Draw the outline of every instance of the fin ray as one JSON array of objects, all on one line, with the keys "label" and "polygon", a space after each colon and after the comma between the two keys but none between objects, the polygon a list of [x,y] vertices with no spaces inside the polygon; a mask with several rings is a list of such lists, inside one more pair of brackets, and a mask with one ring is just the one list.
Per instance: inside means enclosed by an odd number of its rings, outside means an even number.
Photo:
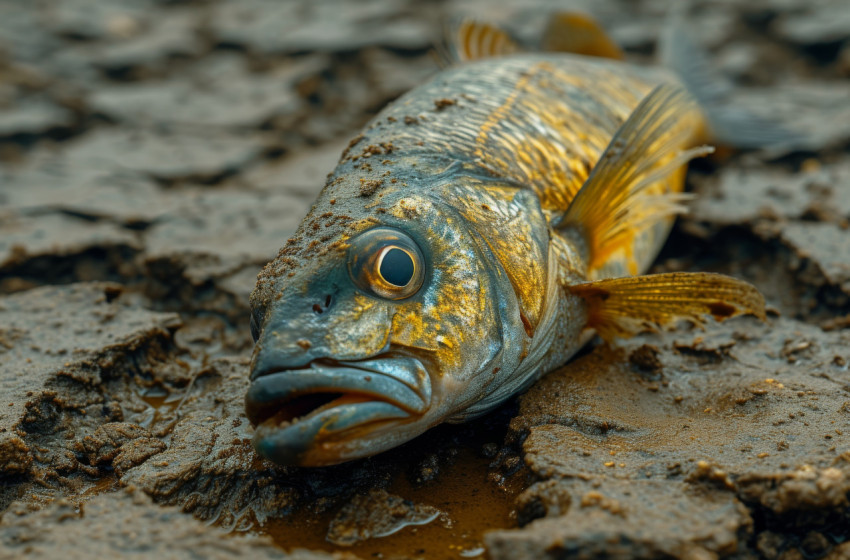
[{"label": "fin ray", "polygon": [[[612,253],[624,247],[641,228],[683,211],[682,198],[677,192],[657,193],[651,188],[692,159],[712,152],[713,148],[705,146],[680,151],[680,147],[687,144],[694,131],[685,117],[699,114],[695,100],[679,87],[665,84],[655,88],[638,106],[615,134],[567,210],[558,227],[577,227],[585,234],[588,244],[588,271],[600,268]],[[637,272],[637,263],[632,262],[629,267]]]},{"label": "fin ray", "polygon": [[588,326],[594,328],[603,339],[609,341],[617,337],[628,338],[643,331],[672,326],[678,320],[688,320],[698,325],[702,325],[706,316],[711,316],[720,321],[736,315],[749,314],[765,319],[764,298],[752,284],[724,275],[711,273],[685,273],[679,272],[643,276],[608,279],[571,286],[567,288],[573,294],[583,298],[588,306]]},{"label": "fin ray", "polygon": [[442,48],[442,57],[446,64],[476,60],[484,58],[503,56],[519,52],[522,50],[516,42],[506,31],[492,24],[471,19],[458,19],[449,22],[444,29],[444,36]]}]

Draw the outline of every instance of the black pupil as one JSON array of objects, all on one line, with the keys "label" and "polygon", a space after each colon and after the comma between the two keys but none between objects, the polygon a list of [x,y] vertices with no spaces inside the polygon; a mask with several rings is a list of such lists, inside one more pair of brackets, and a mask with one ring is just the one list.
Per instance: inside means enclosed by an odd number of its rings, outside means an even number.
[{"label": "black pupil", "polygon": [[385,254],[380,265],[380,273],[384,280],[396,286],[402,287],[408,285],[414,274],[414,263],[409,254],[399,248],[391,248]]}]

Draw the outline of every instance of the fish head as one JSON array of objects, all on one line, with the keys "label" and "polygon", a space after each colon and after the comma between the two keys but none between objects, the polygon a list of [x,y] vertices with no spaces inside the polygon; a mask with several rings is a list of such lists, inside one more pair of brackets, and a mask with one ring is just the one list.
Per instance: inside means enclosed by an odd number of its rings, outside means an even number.
[{"label": "fish head", "polygon": [[297,267],[266,281],[254,292],[252,320],[256,343],[245,410],[255,427],[254,445],[261,455],[280,464],[311,466],[330,465],[378,453],[407,441],[474,404],[516,364],[525,337],[514,290],[483,239],[457,209],[433,197],[401,194],[382,199],[382,212],[348,225],[335,241],[326,243],[318,253],[299,255]]}]

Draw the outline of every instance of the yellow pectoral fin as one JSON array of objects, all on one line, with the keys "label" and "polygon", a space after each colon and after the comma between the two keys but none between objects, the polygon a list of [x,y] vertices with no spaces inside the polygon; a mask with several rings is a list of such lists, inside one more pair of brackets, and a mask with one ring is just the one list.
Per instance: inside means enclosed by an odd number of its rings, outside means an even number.
[{"label": "yellow pectoral fin", "polygon": [[[604,266],[610,255],[625,250],[627,260],[634,260],[629,244],[637,233],[659,221],[686,210],[682,203],[688,197],[663,186],[670,175],[679,170],[691,159],[712,152],[713,148],[705,146],[685,150],[694,133],[694,123],[702,119],[695,101],[684,89],[666,83],[657,87],[641,102],[615,134],[567,210],[558,228],[576,227],[586,236],[589,253],[588,269],[590,273]],[[629,270],[638,270],[638,262],[627,262]]]},{"label": "yellow pectoral fin", "polygon": [[688,320],[701,326],[706,316],[711,316],[720,321],[736,315],[751,314],[765,320],[765,305],[763,297],[753,285],[725,275],[709,273],[667,273],[643,276],[609,279],[571,286],[568,290],[586,301],[588,308],[588,326],[594,328],[604,340],[609,341],[616,337],[627,338],[644,331],[672,325],[679,320]]},{"label": "yellow pectoral fin", "polygon": [[564,12],[552,16],[544,34],[541,46],[544,51],[557,52],[566,52],[590,56],[602,57],[620,60],[624,59],[624,54],[618,45],[611,39],[597,22],[587,15],[578,13]]}]

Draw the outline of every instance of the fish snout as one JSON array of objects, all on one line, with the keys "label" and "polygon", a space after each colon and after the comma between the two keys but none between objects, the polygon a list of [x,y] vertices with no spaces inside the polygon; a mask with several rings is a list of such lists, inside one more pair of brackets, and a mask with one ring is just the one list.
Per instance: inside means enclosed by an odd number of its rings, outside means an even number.
[{"label": "fish snout", "polygon": [[256,344],[252,358],[250,378],[252,382],[274,373],[289,370],[299,370],[309,366],[314,361],[322,356],[317,356],[311,341],[306,338],[301,338],[293,331],[284,331],[288,339],[283,340],[275,333],[276,341],[262,340]]},{"label": "fish snout", "polygon": [[333,294],[334,290],[317,290],[315,294],[309,294],[305,297],[294,297],[275,306],[267,316],[263,309],[256,309],[250,316],[251,333],[256,344],[251,369],[251,379],[253,380],[274,371],[303,368],[314,360],[328,356],[328,350],[324,341],[327,322],[336,303],[337,297]]},{"label": "fish snout", "polygon": [[[262,456],[281,464],[330,464],[383,451],[369,447],[369,436],[395,423],[411,422],[422,417],[430,409],[432,395],[430,377],[424,365],[416,358],[389,353],[368,360],[354,361],[315,360],[301,368],[270,370],[255,376],[246,395],[246,414],[255,427],[254,446]],[[349,450],[351,456],[327,458],[328,450],[337,444]],[[319,453],[323,459],[304,459]]]}]

